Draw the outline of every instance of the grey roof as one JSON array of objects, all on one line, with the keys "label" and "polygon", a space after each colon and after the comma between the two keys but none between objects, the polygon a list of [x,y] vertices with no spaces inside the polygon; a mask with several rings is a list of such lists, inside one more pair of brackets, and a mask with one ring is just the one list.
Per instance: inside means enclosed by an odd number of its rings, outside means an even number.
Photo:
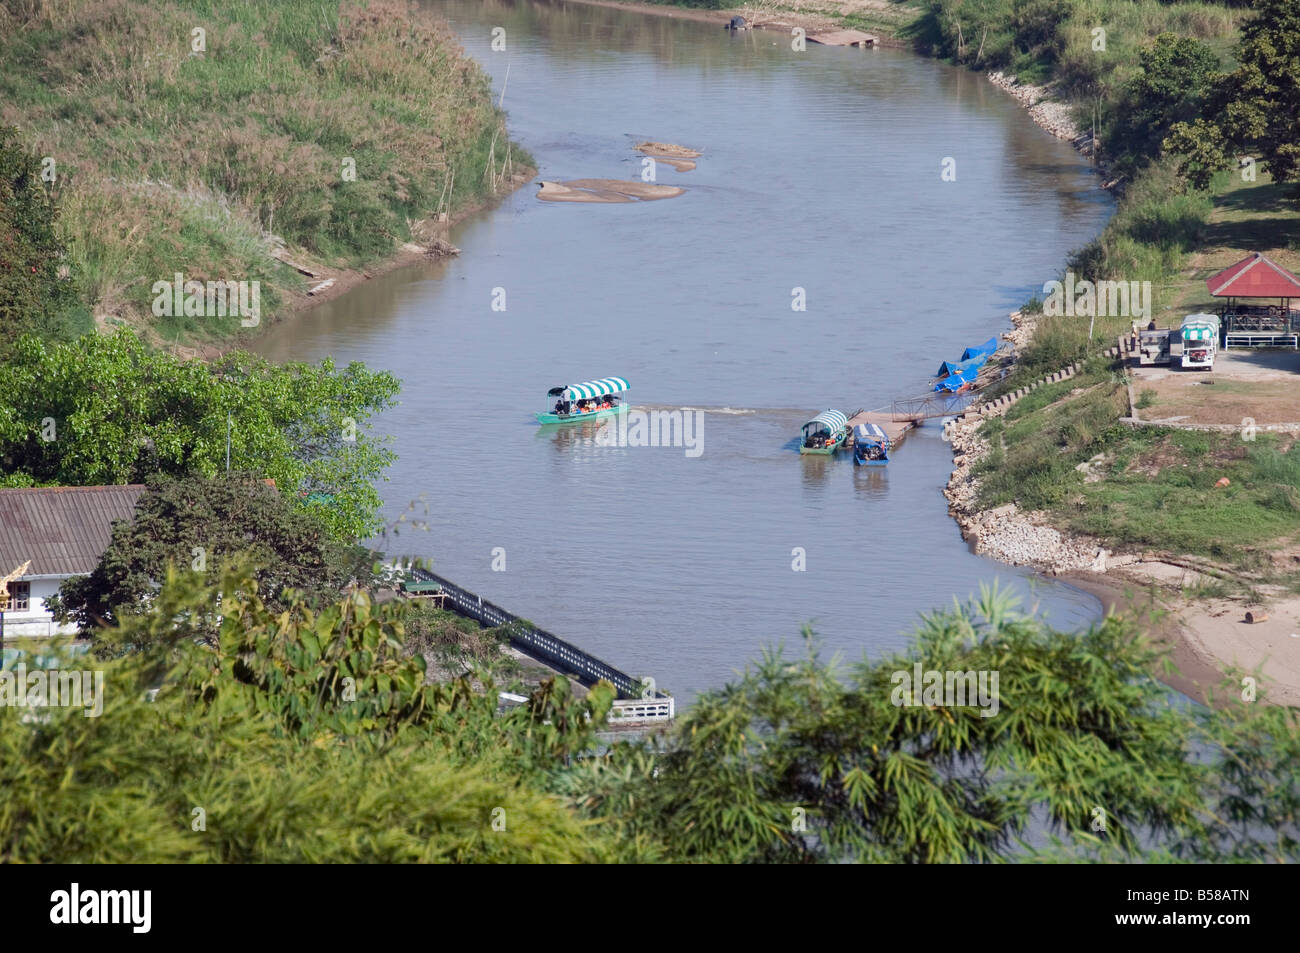
[{"label": "grey roof", "polygon": [[87,574],[93,570],[110,541],[112,522],[132,518],[137,500],[145,489],[143,485],[0,489],[0,577],[28,560],[32,562],[24,576]]}]

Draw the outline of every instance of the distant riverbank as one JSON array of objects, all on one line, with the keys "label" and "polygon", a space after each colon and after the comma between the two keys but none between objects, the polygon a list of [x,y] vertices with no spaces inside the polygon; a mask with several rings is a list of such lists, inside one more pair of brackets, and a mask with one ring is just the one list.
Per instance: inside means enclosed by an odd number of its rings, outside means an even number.
[{"label": "distant riverbank", "polygon": [[[342,293],[360,280],[430,254],[446,254],[446,228],[531,178],[531,158],[510,142],[486,75],[439,16],[392,0],[213,5],[190,0],[101,4],[76,0],[66,4],[0,8],[0,123],[16,125],[20,139],[37,154],[60,206],[67,275],[83,304],[83,329],[131,326],[158,347],[202,356],[247,343],[281,317]],[[160,308],[153,286],[178,274],[187,282],[257,286],[257,314],[231,316],[224,307]]]}]

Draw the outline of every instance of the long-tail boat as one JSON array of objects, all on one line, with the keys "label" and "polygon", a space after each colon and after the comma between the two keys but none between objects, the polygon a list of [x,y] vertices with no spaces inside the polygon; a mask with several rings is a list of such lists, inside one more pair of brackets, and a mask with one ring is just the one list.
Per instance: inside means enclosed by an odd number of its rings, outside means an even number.
[{"label": "long-tail boat", "polygon": [[626,379],[610,377],[569,385],[561,385],[548,390],[548,397],[555,399],[550,411],[536,414],[537,420],[542,424],[558,424],[599,419],[626,411],[627,403],[616,396],[630,389]]}]

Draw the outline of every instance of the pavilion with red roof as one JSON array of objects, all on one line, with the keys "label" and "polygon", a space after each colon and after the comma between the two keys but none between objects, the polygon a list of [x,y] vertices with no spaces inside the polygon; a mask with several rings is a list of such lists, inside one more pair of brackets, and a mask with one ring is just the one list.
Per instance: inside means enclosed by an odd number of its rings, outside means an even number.
[{"label": "pavilion with red roof", "polygon": [[[1229,300],[1220,312],[1225,328],[1225,346],[1280,345],[1298,346],[1300,342],[1300,311],[1292,310],[1291,299],[1300,300],[1300,278],[1257,251],[1207,279],[1207,288],[1212,296]],[[1280,305],[1242,304],[1237,299],[1279,299]]]}]

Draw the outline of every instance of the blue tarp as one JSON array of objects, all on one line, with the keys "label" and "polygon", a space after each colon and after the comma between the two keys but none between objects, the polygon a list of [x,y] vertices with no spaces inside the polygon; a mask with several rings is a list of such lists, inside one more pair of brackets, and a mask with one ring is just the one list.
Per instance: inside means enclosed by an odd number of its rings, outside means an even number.
[{"label": "blue tarp", "polygon": [[974,376],[978,371],[988,360],[988,355],[982,354],[973,358],[959,362],[944,362],[935,377],[945,378],[951,375]]},{"label": "blue tarp", "polygon": [[975,382],[977,375],[977,368],[970,368],[950,375],[937,382],[934,386],[934,391],[944,391],[955,392],[963,386]]},{"label": "blue tarp", "polygon": [[998,350],[998,342],[996,337],[992,337],[981,345],[974,347],[968,347],[961,356],[961,360],[965,361],[982,355],[986,357],[990,356]]}]

